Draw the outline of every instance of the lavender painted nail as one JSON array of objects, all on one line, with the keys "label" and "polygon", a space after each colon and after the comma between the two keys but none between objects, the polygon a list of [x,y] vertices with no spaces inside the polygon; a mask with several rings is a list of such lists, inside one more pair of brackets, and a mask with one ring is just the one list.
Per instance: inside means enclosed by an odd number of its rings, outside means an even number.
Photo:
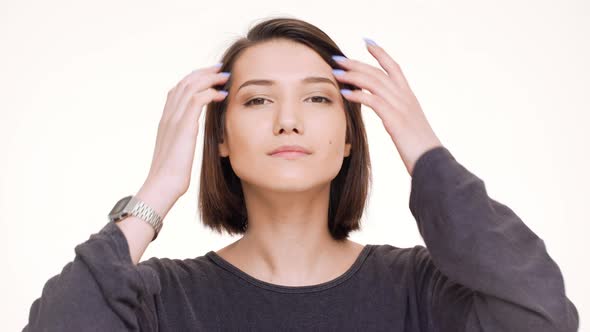
[{"label": "lavender painted nail", "polygon": [[365,37],[363,38],[367,46],[372,45],[377,45],[376,42],[371,39]]},{"label": "lavender painted nail", "polygon": [[333,69],[333,73],[336,77],[337,76],[344,74],[345,71],[340,69]]},{"label": "lavender painted nail", "polygon": [[336,61],[345,61],[347,58],[343,56],[337,55],[333,55],[332,58]]}]

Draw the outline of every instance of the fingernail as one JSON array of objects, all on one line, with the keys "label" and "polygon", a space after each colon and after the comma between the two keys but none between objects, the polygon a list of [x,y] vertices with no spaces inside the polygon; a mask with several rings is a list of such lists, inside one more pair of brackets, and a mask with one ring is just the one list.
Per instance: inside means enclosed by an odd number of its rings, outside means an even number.
[{"label": "fingernail", "polygon": [[351,90],[347,89],[340,89],[340,92],[345,95],[350,94],[351,92]]},{"label": "fingernail", "polygon": [[376,42],[371,39],[365,37],[363,38],[367,46],[373,45],[377,45]]},{"label": "fingernail", "polygon": [[344,74],[344,70],[338,69],[333,69],[332,72],[333,70],[333,74],[337,76],[340,75]]},{"label": "fingernail", "polygon": [[219,90],[219,92],[225,96],[229,95],[228,94],[228,91],[224,90]]},{"label": "fingernail", "polygon": [[332,56],[333,60],[338,61],[345,61],[347,58],[343,56],[338,55],[334,55]]},{"label": "fingernail", "polygon": [[214,66],[220,68],[222,66],[222,62],[219,62],[214,65]]},{"label": "fingernail", "polygon": [[221,72],[220,74],[225,77],[228,77],[232,74],[229,72]]}]

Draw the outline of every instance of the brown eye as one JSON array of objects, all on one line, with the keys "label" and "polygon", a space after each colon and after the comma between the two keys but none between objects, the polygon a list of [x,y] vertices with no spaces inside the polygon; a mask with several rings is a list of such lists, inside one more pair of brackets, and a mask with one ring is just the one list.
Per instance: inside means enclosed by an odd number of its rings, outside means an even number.
[{"label": "brown eye", "polygon": [[254,98],[245,103],[244,106],[259,105],[265,104],[263,103],[253,103],[253,101],[263,101],[268,99],[257,97],[259,98]]},{"label": "brown eye", "polygon": [[319,100],[325,100],[325,102],[319,102],[322,103],[327,103],[325,104],[331,103],[331,100],[325,97],[321,96],[313,96],[309,98],[314,99],[317,101],[319,97]]}]

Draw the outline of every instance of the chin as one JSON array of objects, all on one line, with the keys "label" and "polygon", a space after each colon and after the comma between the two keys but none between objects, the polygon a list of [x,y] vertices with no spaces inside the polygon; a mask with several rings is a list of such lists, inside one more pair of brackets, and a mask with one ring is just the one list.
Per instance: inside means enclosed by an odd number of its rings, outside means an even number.
[{"label": "chin", "polygon": [[312,190],[316,190],[325,186],[329,187],[331,179],[318,180],[309,175],[285,176],[278,176],[274,175],[272,176],[268,176],[263,179],[258,178],[254,179],[250,179],[250,181],[245,181],[247,182],[260,190],[277,193],[297,193],[306,192]]}]

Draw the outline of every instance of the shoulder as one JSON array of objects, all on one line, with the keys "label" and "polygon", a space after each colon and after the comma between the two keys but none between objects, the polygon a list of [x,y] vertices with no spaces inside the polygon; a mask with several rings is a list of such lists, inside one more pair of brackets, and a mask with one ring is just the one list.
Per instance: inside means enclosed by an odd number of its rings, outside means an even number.
[{"label": "shoulder", "polygon": [[137,267],[152,270],[158,277],[162,283],[182,283],[187,281],[190,282],[203,282],[212,279],[213,276],[217,271],[215,264],[208,258],[204,255],[193,258],[180,259],[176,258],[161,258],[153,257],[139,263]]},{"label": "shoulder", "polygon": [[431,258],[428,249],[422,245],[416,245],[412,247],[401,248],[388,244],[378,244],[373,246],[373,254],[371,255],[377,264],[382,264],[384,268],[396,269],[396,271],[403,270],[414,270],[420,267],[426,266],[431,264]]},{"label": "shoulder", "polygon": [[428,250],[425,246],[421,245],[415,245],[412,247],[398,247],[393,245],[387,244],[373,244],[373,251],[375,256],[382,259],[395,261],[398,260],[402,260],[411,258],[416,255],[428,255]]}]

